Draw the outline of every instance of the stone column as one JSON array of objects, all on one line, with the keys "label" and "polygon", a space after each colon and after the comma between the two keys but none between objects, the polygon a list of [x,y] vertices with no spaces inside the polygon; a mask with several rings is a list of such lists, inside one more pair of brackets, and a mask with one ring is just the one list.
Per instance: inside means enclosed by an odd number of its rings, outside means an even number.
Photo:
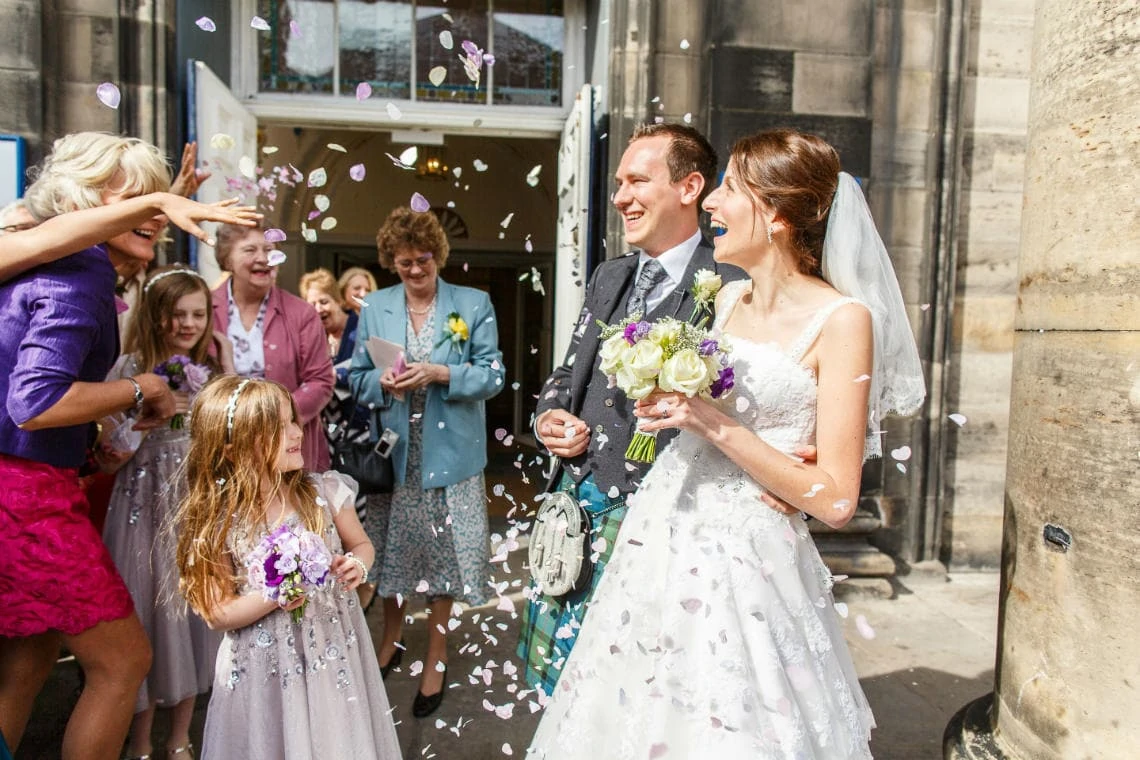
[{"label": "stone column", "polygon": [[994,693],[964,707],[946,729],[946,758],[1015,758],[1019,760],[1135,757],[1140,743],[1140,724],[1134,719],[1140,699],[1140,658],[1135,621],[1140,620],[1140,531],[1136,530],[1140,498],[1140,290],[1137,168],[1140,164],[1140,90],[1134,64],[1140,48],[1140,6],[1126,0],[1039,0],[1036,12],[1009,441],[999,645]]}]

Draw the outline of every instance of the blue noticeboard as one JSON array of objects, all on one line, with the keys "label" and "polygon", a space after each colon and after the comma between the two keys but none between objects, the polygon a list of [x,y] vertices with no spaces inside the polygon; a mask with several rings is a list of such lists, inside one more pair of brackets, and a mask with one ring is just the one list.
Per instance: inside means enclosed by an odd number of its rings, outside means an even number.
[{"label": "blue noticeboard", "polygon": [[22,137],[11,135],[0,135],[0,209],[21,197],[24,191],[26,143]]}]

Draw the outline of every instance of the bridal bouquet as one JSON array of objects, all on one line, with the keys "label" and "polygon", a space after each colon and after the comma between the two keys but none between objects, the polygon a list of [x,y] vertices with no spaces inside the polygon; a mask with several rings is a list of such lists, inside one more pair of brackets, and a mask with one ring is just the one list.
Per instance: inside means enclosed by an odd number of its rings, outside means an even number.
[{"label": "bridal bouquet", "polygon": [[[157,365],[153,373],[163,378],[171,389],[175,391],[185,390],[191,397],[198,393],[210,378],[210,369],[205,365],[195,363],[188,357],[184,355],[174,355]],[[171,419],[170,425],[171,429],[182,429],[185,423],[183,414],[176,414]]]},{"label": "bridal bouquet", "polygon": [[[298,530],[289,525],[282,525],[271,533],[265,536],[246,561],[248,583],[252,588],[261,590],[265,598],[283,605],[322,588],[325,584],[333,557],[320,535],[306,530]],[[291,612],[293,622],[299,622],[303,617],[307,601]]]},{"label": "bridal bouquet", "polygon": [[[630,398],[643,399],[657,388],[667,392],[680,392],[690,398],[699,395],[716,399],[726,396],[734,385],[734,373],[728,359],[729,348],[723,341],[704,328],[704,322],[695,325],[669,317],[654,322],[642,321],[636,315],[611,326],[601,323],[600,370],[608,377],[611,387],[617,386]],[[654,461],[656,452],[656,435],[636,430],[625,455],[628,460],[648,463]]]}]

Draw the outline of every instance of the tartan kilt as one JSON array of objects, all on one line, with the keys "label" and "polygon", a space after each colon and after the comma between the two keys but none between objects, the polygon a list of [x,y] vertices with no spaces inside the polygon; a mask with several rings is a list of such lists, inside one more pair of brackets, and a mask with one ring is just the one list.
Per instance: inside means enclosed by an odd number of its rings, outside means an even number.
[{"label": "tartan kilt", "polygon": [[589,545],[601,538],[606,540],[604,551],[599,552],[588,587],[557,598],[536,592],[533,579],[530,586],[529,601],[524,611],[517,654],[524,664],[524,679],[531,688],[541,688],[548,695],[552,694],[567,658],[576,641],[584,617],[614,549],[622,521],[627,511],[624,494],[613,500],[598,489],[591,474],[578,485],[564,472],[558,489],[569,493],[580,501],[588,501],[585,507],[591,518]]}]

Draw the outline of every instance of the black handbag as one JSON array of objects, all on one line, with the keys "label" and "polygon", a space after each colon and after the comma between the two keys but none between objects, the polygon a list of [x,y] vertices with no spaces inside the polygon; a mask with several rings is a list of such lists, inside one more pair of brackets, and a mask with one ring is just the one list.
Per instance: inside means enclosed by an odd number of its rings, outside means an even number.
[{"label": "black handbag", "polygon": [[352,477],[359,485],[359,494],[366,495],[392,493],[395,482],[393,465],[390,455],[398,436],[389,429],[385,429],[377,441],[348,439],[347,431],[341,431],[341,437],[332,443],[332,460],[334,469]]}]

